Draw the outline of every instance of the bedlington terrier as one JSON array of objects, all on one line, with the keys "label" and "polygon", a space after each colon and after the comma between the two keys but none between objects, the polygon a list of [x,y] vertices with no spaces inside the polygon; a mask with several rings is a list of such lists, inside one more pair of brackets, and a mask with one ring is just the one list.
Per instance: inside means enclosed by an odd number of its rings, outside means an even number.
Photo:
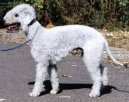
[{"label": "bedlington terrier", "polygon": [[37,21],[36,20],[36,16],[34,8],[28,4],[20,4],[5,14],[4,18],[5,24],[12,24],[20,22],[22,30],[26,33],[27,37],[27,39],[31,39],[31,45],[30,43],[31,53],[33,57],[37,63],[36,68],[36,78],[34,87],[32,91],[29,95],[34,97],[39,96],[43,88],[43,83],[46,77],[46,76],[48,72],[51,78],[52,90],[49,92],[52,94],[56,94],[59,90],[59,85],[57,73],[57,69],[56,64],[69,54],[72,50],[76,48],[80,48],[83,49],[83,53],[82,59],[90,74],[93,80],[94,85],[93,83],[92,89],[89,95],[91,97],[95,97],[100,96],[100,93],[101,85],[107,85],[108,83],[107,68],[105,67],[100,67],[103,65],[99,62],[101,61],[101,57],[105,48],[111,58],[115,64],[118,64],[123,66],[123,64],[117,61],[112,55],[109,49],[108,43],[105,39],[98,31],[91,27],[80,25],[72,25],[60,26],[54,27],[50,29],[40,26],[42,25]]}]

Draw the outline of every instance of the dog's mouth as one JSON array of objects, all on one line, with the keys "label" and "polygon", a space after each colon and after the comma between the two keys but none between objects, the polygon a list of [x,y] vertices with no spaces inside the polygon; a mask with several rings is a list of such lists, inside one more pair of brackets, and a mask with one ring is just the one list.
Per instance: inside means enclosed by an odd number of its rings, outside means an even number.
[{"label": "dog's mouth", "polygon": [[18,22],[17,23],[7,24],[5,24],[5,28],[7,28],[7,32],[11,32],[14,31],[19,30],[21,24]]}]

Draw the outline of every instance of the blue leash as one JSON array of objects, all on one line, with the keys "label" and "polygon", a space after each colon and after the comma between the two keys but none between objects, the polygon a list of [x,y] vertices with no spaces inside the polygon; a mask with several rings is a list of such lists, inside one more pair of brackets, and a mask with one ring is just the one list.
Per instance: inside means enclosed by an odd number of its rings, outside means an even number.
[{"label": "blue leash", "polygon": [[11,48],[0,49],[0,51],[7,51],[14,50],[23,46],[32,40],[30,39],[28,40],[22,44],[10,47]]}]

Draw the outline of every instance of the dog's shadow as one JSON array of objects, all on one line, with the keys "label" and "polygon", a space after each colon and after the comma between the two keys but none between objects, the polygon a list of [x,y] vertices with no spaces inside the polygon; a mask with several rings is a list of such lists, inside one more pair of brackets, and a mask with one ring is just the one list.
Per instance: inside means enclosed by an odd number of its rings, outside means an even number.
[{"label": "dog's shadow", "polygon": [[[63,90],[67,90],[80,89],[87,88],[91,89],[93,84],[82,84],[84,83],[78,84],[64,83],[60,83],[60,88],[59,92],[60,94]],[[108,86],[110,85],[106,86],[105,86],[101,88],[101,95],[108,94],[112,92],[112,89],[118,89],[116,87],[112,86]],[[50,80],[46,80],[44,83],[45,87],[45,91],[44,91],[40,94],[41,96],[49,93],[51,89],[52,89]],[[28,85],[34,85],[35,82],[29,82]]]}]

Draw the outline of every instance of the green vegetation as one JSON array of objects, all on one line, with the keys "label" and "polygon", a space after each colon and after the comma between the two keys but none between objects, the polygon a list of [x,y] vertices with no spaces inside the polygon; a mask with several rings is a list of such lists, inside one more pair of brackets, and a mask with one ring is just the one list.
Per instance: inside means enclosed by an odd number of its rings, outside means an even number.
[{"label": "green vegetation", "polygon": [[4,12],[18,4],[23,3],[27,3],[31,4],[35,7],[37,15],[38,15],[37,18],[41,23],[42,25],[46,25],[51,22],[55,25],[74,24],[82,24],[92,26],[98,28],[105,28],[110,30],[119,29],[129,30],[129,26],[128,28],[129,22],[129,1],[127,0],[0,0],[0,13]]}]

